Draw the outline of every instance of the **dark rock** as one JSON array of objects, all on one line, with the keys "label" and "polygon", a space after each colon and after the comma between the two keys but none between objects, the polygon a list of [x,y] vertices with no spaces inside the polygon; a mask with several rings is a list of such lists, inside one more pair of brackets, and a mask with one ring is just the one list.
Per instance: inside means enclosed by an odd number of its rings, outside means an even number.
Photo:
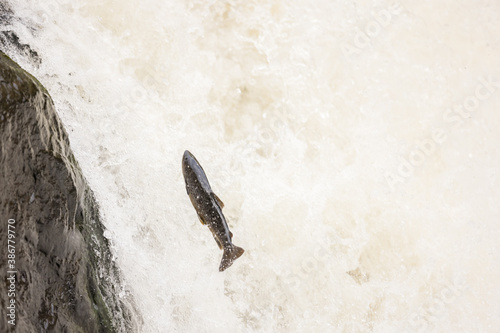
[{"label": "dark rock", "polygon": [[[113,262],[109,242],[103,235],[104,228],[100,221],[97,204],[70,149],[68,138],[55,111],[52,100],[43,86],[0,51],[0,269],[4,283],[0,283],[0,307],[5,310],[12,298],[8,296],[9,283],[7,271],[15,271],[15,298],[16,312],[15,327],[9,324],[5,312],[1,310],[0,332],[16,331],[21,332],[100,332],[133,331],[137,329],[133,321],[138,319],[129,296],[123,299],[117,296],[123,289],[119,272]],[[7,252],[9,219],[13,219],[15,248],[15,263],[9,262]]]}]

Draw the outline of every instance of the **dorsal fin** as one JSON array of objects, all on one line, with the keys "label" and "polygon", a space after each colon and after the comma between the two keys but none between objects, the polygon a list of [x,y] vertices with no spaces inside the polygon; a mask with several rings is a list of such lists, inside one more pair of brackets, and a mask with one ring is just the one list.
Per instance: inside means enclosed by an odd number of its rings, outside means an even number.
[{"label": "dorsal fin", "polygon": [[221,200],[216,194],[212,192],[212,194],[213,198],[214,198],[221,208],[225,207],[224,206],[224,204]]}]

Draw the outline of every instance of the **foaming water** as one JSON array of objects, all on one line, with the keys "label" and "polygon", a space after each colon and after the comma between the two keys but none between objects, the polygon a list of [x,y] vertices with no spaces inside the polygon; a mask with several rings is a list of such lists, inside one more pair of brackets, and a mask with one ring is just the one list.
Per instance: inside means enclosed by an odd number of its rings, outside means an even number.
[{"label": "foaming water", "polygon": [[[24,0],[11,3],[17,19],[11,28],[41,56],[40,66],[10,49],[10,55],[39,78],[51,93],[68,131],[73,149],[101,205],[104,222],[127,286],[141,312],[142,332],[272,332],[364,332],[467,331],[496,332],[500,326],[498,218],[500,214],[498,106],[500,102],[500,7],[494,0],[456,4],[442,0],[431,3],[323,1],[310,2],[254,1],[114,1]],[[236,244],[247,250],[226,272],[217,272],[222,254],[206,227],[200,224],[185,192],[180,160],[185,149],[189,149],[203,166],[217,195],[224,201],[226,216]]]}]

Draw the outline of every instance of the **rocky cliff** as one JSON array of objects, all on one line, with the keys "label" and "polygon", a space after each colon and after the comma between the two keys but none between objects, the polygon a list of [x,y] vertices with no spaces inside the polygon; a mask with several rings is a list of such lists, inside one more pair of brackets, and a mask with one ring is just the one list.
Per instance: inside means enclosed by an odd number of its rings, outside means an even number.
[{"label": "rocky cliff", "polygon": [[123,292],[118,270],[112,261],[109,242],[104,236],[97,205],[92,192],[87,185],[70,148],[67,135],[56,113],[50,95],[39,82],[0,51],[0,275],[5,283],[0,283],[0,331],[35,332],[100,332],[133,331],[130,299],[117,297]]}]

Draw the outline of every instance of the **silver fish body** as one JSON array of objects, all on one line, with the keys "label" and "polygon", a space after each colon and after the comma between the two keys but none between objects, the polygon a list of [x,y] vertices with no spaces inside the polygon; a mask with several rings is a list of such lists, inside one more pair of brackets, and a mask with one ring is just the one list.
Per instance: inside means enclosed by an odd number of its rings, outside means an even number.
[{"label": "silver fish body", "polygon": [[220,264],[219,271],[223,271],[227,268],[232,265],[233,261],[242,255],[244,251],[242,248],[235,246],[232,242],[232,236],[222,211],[224,204],[215,194],[211,188],[204,170],[194,156],[187,150],[183,153],[182,167],[187,193],[197,213],[199,219],[202,224],[207,225],[218,245],[224,251],[222,259]]}]

